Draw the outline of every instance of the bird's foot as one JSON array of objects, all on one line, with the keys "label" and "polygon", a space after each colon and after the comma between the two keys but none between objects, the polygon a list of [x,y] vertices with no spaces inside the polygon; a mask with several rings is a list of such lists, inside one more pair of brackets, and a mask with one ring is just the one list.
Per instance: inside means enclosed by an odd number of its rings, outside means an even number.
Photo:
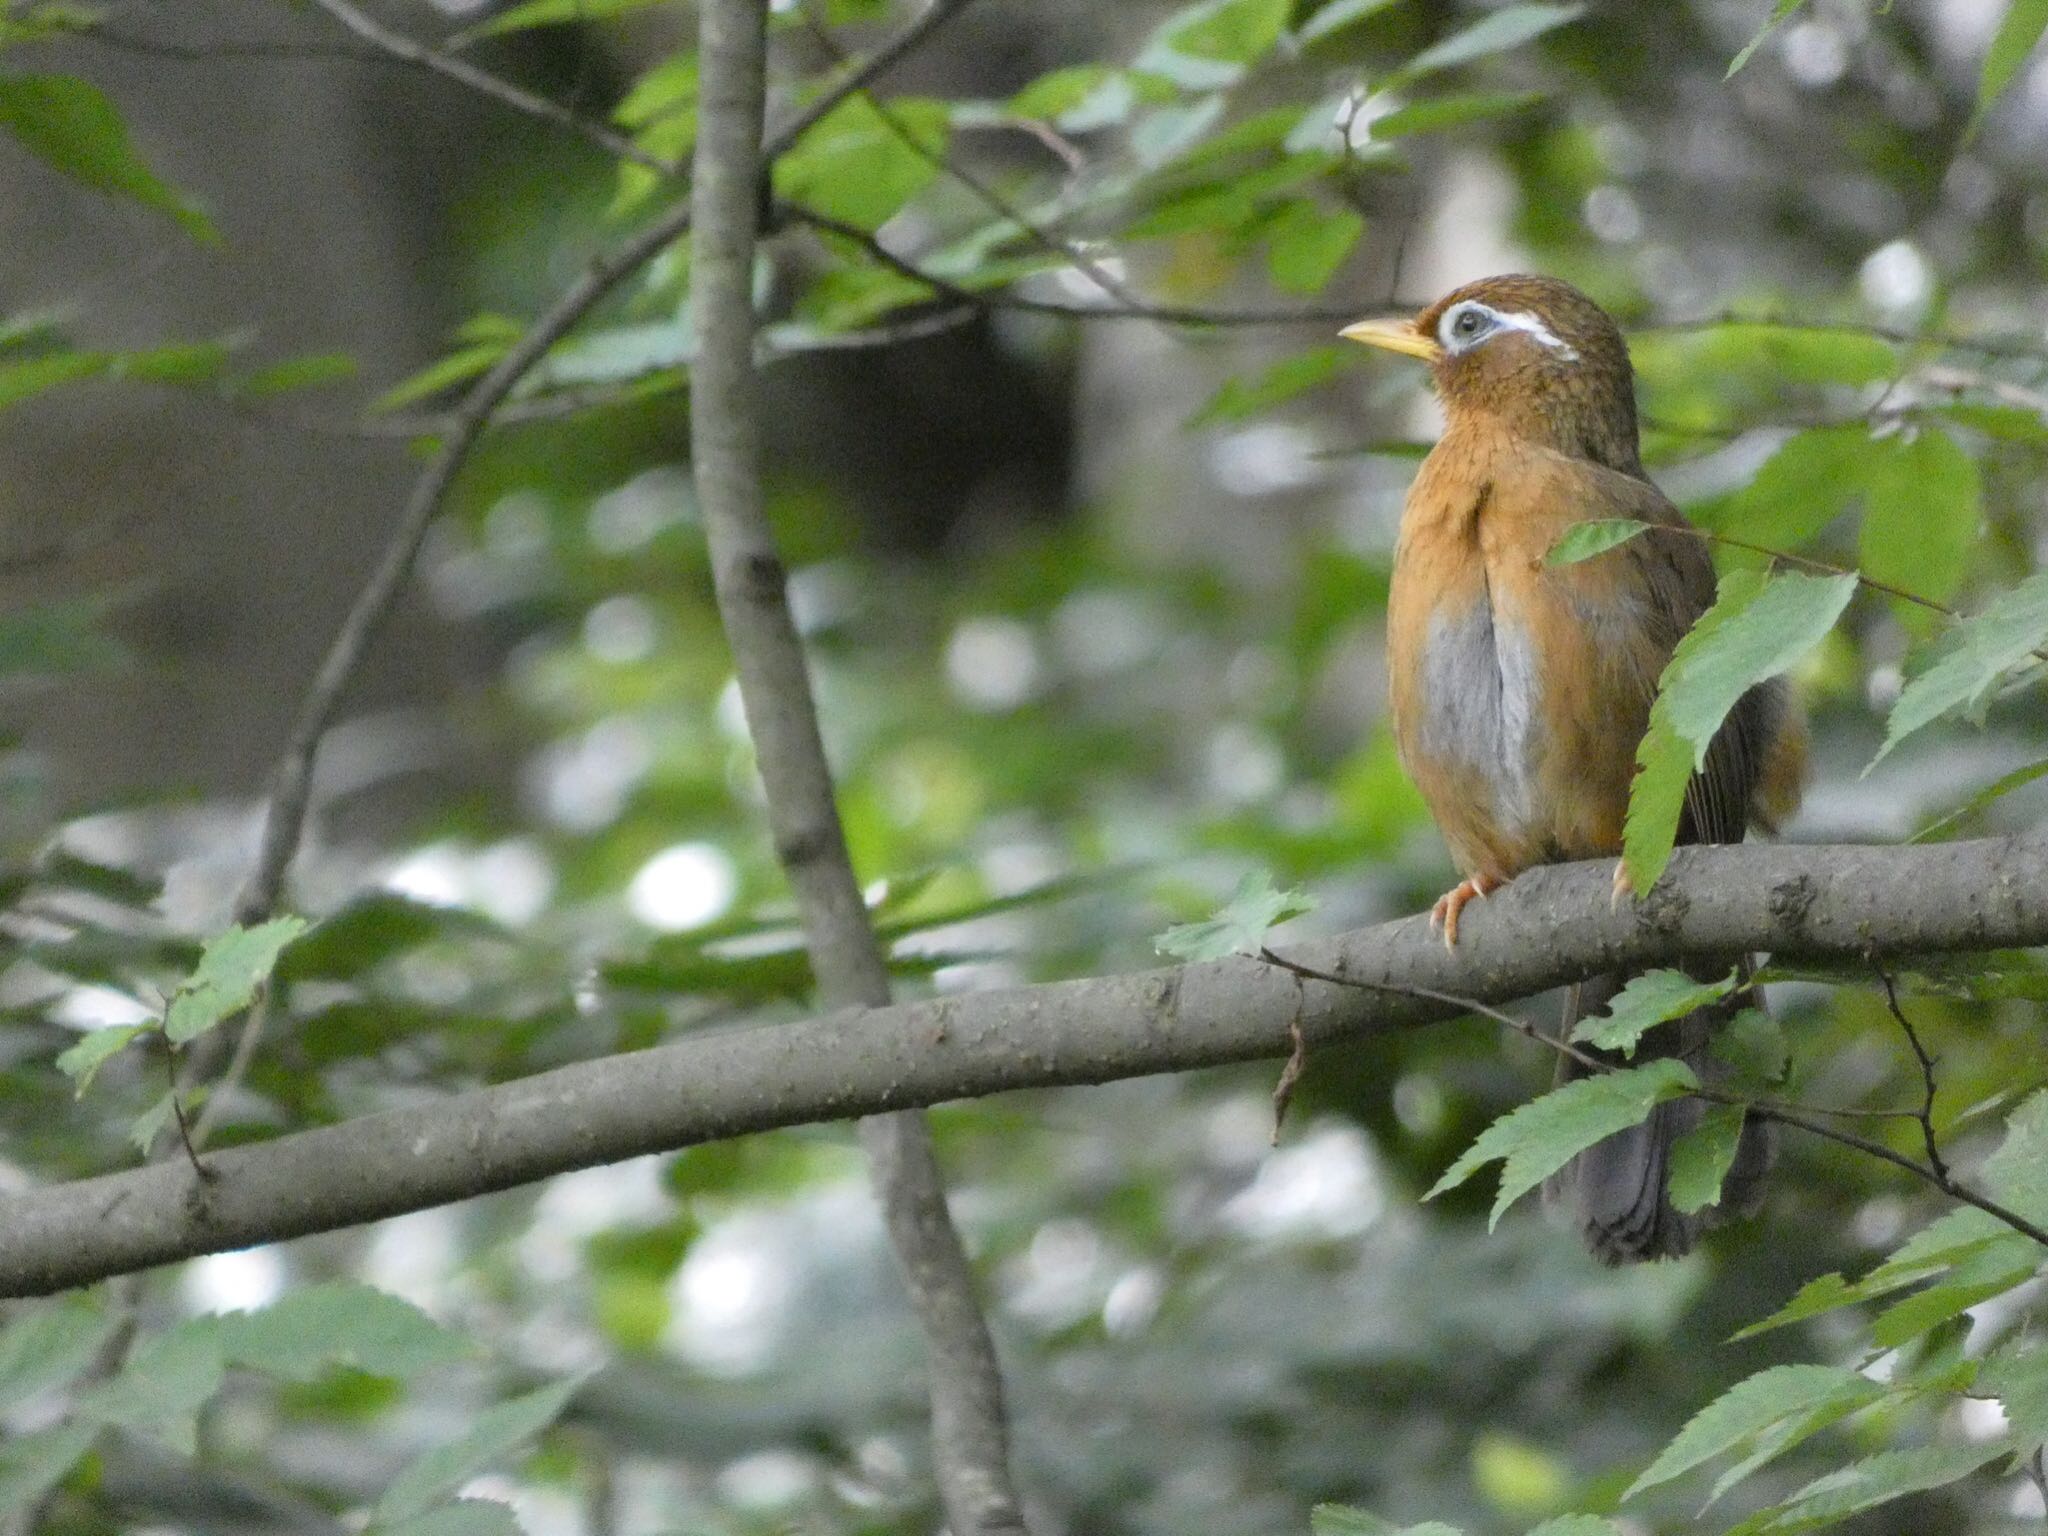
[{"label": "bird's foot", "polygon": [[1484,899],[1490,892],[1507,884],[1506,879],[1482,873],[1468,877],[1437,900],[1431,911],[1430,924],[1432,931],[1441,928],[1447,948],[1456,948],[1460,912],[1472,899]]},{"label": "bird's foot", "polygon": [[1616,910],[1625,896],[1633,898],[1635,891],[1632,880],[1629,875],[1625,861],[1617,861],[1613,879],[1610,902],[1610,910]]}]

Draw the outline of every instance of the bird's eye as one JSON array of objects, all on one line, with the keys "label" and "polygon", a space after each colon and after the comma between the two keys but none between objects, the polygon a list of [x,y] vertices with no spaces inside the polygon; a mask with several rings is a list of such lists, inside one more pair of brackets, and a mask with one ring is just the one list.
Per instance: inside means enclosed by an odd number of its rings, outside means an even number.
[{"label": "bird's eye", "polygon": [[1470,337],[1477,334],[1483,326],[1483,318],[1478,310],[1466,310],[1458,315],[1453,324],[1454,333],[1461,337]]}]

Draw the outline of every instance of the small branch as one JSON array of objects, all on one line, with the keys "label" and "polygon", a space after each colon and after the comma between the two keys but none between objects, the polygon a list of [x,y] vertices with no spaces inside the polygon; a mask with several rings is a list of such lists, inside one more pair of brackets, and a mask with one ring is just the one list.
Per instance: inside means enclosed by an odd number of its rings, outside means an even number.
[{"label": "small branch", "polygon": [[1926,1050],[1917,1031],[1902,1008],[1894,979],[1889,971],[1880,966],[1875,968],[1885,995],[1889,1011],[1902,1030],[1921,1069],[1924,1096],[1921,1108],[1914,1117],[1921,1126],[1928,1163],[1941,1180],[1948,1180],[1949,1171],[1940,1153],[1933,1121],[1937,1088],[1935,1061]]},{"label": "small branch", "polygon": [[[733,657],[779,859],[795,892],[814,973],[827,1006],[885,1006],[891,994],[887,968],[846,848],[807,671],[764,501],[752,290],[762,156],[766,7],[758,0],[700,0],[700,110],[693,168],[694,229],[689,283],[699,351],[692,372],[691,449],[717,602]],[[948,1524],[960,1536],[1022,1536],[1025,1521],[1010,1480],[1008,1436],[999,1368],[962,1244],[952,1224],[928,1126],[912,1109],[864,1120],[860,1130],[888,1232],[925,1337],[932,1408],[932,1457]]]},{"label": "small branch", "polygon": [[[1876,1141],[1830,1126],[1813,1115],[1842,1112],[1814,1110],[1769,1099],[1756,1099],[1703,1086],[1688,1090],[1687,1096],[1739,1108],[1752,1115],[1783,1124],[1857,1150],[1908,1171],[1957,1201],[1977,1208],[2048,1248],[2048,1228],[1956,1181],[1935,1150],[1930,1122],[1913,1113],[1927,1129],[1930,1164],[1922,1164]],[[1569,1041],[1545,1034],[1531,1025],[1481,1001],[1430,988],[1390,982],[1374,982],[1298,964],[1262,946],[1258,958],[1296,975],[1341,986],[1421,998],[1488,1018],[1596,1072],[1616,1071],[1616,1066],[1580,1049]],[[1909,1024],[1905,1026],[1929,1072],[1931,1106],[1931,1068]]]},{"label": "small branch", "polygon": [[971,4],[974,0],[933,0],[924,13],[894,37],[856,65],[844,77],[796,115],[785,127],[770,137],[762,157],[770,164],[793,146],[812,127],[848,98],[867,90],[898,63],[922,46],[940,29]]},{"label": "small branch", "polygon": [[189,1169],[164,1163],[0,1196],[0,1297],[42,1294],[171,1261],[327,1231],[507,1189],[557,1174],[755,1132],[1036,1087],[1100,1082],[1286,1056],[1294,1017],[1311,1050],[1436,1022],[1466,1010],[1425,994],[1498,1003],[1594,976],[1771,951],[1783,963],[1848,962],[2048,944],[2048,831],[2015,836],[1903,847],[1765,846],[1680,848],[1651,900],[1611,909],[1611,859],[1533,869],[1466,915],[1455,953],[1417,917],[1290,947],[1303,965],[1389,986],[1378,992],[1347,985],[1300,989],[1270,964],[1241,959],[827,1013],[779,1025],[696,1030],[667,1045],[589,1061],[352,1120],[208,1153],[213,1178],[203,1212],[188,1208]]},{"label": "small branch", "polygon": [[606,126],[457,57],[451,56],[387,27],[348,0],[313,0],[314,4],[348,30],[397,61],[429,71],[522,114],[571,132],[616,158],[635,163],[673,180],[681,175],[681,166],[652,154]]}]

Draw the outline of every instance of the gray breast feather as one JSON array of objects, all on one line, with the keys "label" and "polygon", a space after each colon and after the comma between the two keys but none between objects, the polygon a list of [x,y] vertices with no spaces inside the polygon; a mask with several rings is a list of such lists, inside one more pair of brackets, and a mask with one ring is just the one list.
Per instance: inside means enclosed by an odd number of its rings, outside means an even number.
[{"label": "gray breast feather", "polygon": [[1423,653],[1421,744],[1428,756],[1474,769],[1493,791],[1495,819],[1506,827],[1526,829],[1535,815],[1534,763],[1541,720],[1536,707],[1535,661],[1527,636],[1517,625],[1498,623],[1490,604],[1481,599],[1462,615],[1449,615],[1441,607],[1432,615]]}]

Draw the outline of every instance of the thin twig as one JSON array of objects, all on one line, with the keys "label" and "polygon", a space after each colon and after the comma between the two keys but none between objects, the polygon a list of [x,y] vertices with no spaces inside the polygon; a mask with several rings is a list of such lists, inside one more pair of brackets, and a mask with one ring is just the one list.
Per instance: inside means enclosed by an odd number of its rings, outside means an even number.
[{"label": "thin twig", "polygon": [[[891,993],[887,966],[846,847],[802,646],[788,603],[785,574],[766,513],[752,294],[761,172],[766,8],[757,0],[700,0],[700,114],[693,164],[690,302],[698,333],[690,426],[692,464],[721,618],[731,650],[777,853],[796,896],[811,964],[827,1007],[886,1006]],[[960,1536],[1024,1536],[1026,1526],[1012,1482],[1000,1370],[960,1238],[952,1223],[927,1122],[917,1110],[901,1110],[863,1120],[860,1132],[889,1236],[926,1340],[934,1466],[948,1525]]]},{"label": "thin twig", "polygon": [[168,1099],[179,1142],[194,1173],[202,1182],[210,1177],[209,1171],[202,1165],[182,1106],[176,1050],[167,1033],[161,1028],[150,1031],[161,1046],[167,1082]]},{"label": "thin twig", "polygon": [[653,154],[604,125],[463,60],[441,52],[383,24],[348,0],[313,0],[317,6],[349,31],[393,58],[434,73],[513,110],[578,135],[614,157],[635,163],[673,180],[681,175],[680,165]]},{"label": "thin twig", "polygon": [[1888,1009],[1904,1034],[1920,1067],[1923,1081],[1923,1104],[1915,1117],[1921,1127],[1929,1166],[1945,1181],[1949,1176],[1949,1171],[1940,1153],[1933,1121],[1937,1088],[1934,1059],[1926,1049],[1916,1029],[1902,1008],[1893,975],[1881,966],[1874,966],[1886,998]]},{"label": "thin twig", "polygon": [[[1957,1201],[1974,1207],[2048,1248],[2048,1228],[1956,1181],[1944,1165],[1928,1166],[1871,1139],[1835,1127],[1812,1117],[1825,1112],[1768,1099],[1755,1099],[1700,1085],[1687,1090],[1688,1096],[1741,1109],[1755,1116],[1780,1123],[1857,1150],[1908,1171]],[[1492,1020],[1597,1072],[1614,1071],[1614,1066],[1499,1010],[1473,999],[1406,984],[1375,982],[1299,965],[1262,946],[1258,957],[1296,975],[1349,987],[1413,997],[1457,1007]]]}]

